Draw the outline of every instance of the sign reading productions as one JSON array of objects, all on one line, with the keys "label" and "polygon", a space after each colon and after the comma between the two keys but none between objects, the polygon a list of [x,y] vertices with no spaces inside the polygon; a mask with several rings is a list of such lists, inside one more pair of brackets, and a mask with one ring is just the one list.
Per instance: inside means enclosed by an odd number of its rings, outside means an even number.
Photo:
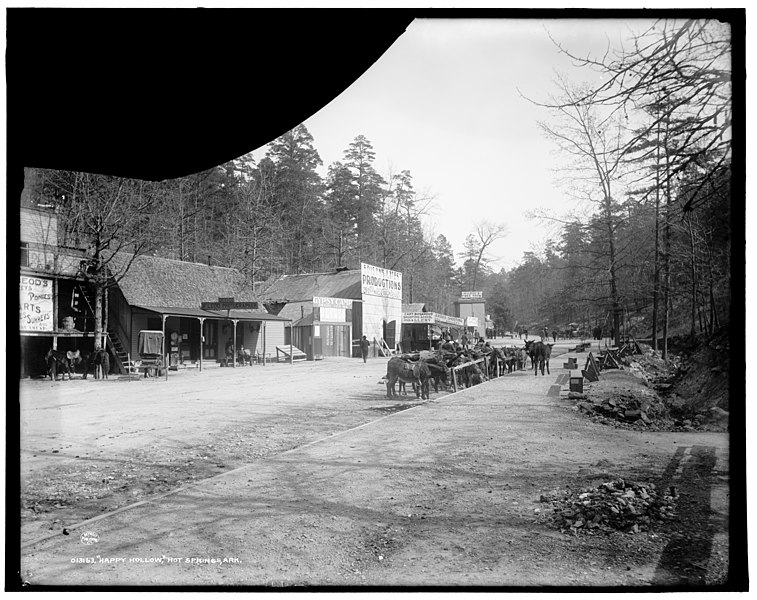
[{"label": "sign reading productions", "polygon": [[20,301],[19,305],[20,317],[19,329],[23,331],[53,331],[53,284],[52,280],[35,277],[20,276]]},{"label": "sign reading productions", "polygon": [[384,297],[401,300],[402,298],[402,273],[389,270],[364,263],[361,263],[361,290],[363,295]]},{"label": "sign reading productions", "polygon": [[481,291],[463,291],[461,297],[463,299],[483,299],[483,292]]}]

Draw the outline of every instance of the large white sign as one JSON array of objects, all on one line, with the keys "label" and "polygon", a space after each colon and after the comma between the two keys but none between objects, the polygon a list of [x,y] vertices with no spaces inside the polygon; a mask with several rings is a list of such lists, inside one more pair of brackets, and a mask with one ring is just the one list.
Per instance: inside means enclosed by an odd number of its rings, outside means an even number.
[{"label": "large white sign", "polygon": [[352,309],[353,300],[344,298],[320,297],[313,297],[313,306],[326,307],[348,309]]},{"label": "large white sign", "polygon": [[53,281],[48,279],[25,276],[20,276],[20,301],[19,305],[20,319],[19,329],[23,331],[54,331],[53,314]]},{"label": "large white sign", "polygon": [[361,262],[361,291],[364,296],[374,296],[390,298],[402,300],[402,273],[378,267]]},{"label": "large white sign", "polygon": [[466,326],[469,327],[478,327],[479,325],[479,321],[478,317],[473,316],[469,316],[467,317],[466,318]]},{"label": "large white sign", "polygon": [[462,300],[463,299],[483,299],[483,292],[481,291],[463,291],[461,295]]}]

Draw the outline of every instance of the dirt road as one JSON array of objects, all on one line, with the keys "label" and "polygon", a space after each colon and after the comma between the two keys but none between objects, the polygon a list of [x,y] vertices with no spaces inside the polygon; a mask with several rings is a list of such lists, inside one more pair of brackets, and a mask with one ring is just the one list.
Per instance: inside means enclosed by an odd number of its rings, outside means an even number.
[{"label": "dirt road", "polygon": [[[728,525],[728,434],[695,432],[655,433],[618,429],[585,420],[561,394],[568,375],[554,358],[550,377],[521,371],[456,394],[432,393],[430,403],[406,397],[388,401],[379,382],[386,361],[337,361],[181,373],[166,381],[22,383],[22,531],[21,578],[30,584],[74,585],[413,586],[714,586],[725,583],[729,568]],[[646,531],[572,535],[560,532],[543,519],[550,509],[543,496],[558,488],[583,489],[617,477],[654,482],[660,488],[677,487],[677,516]]]}]

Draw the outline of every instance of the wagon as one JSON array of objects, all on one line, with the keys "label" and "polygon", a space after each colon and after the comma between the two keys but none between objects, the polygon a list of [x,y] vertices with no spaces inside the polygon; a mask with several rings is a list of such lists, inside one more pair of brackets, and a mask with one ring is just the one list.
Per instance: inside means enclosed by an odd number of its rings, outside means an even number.
[{"label": "wagon", "polygon": [[138,335],[138,351],[140,359],[134,366],[139,371],[144,372],[145,377],[162,375],[164,368],[163,349],[164,335],[162,331],[158,330],[141,330]]}]

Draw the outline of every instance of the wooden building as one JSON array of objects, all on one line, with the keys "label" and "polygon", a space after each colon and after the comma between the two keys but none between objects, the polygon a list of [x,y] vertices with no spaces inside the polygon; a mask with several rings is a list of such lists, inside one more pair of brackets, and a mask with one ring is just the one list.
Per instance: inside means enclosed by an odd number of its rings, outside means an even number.
[{"label": "wooden building", "polygon": [[397,349],[401,333],[401,273],[394,272],[363,264],[360,270],[340,269],[331,272],[297,275],[285,275],[268,284],[260,293],[267,311],[292,320],[292,328],[287,331],[287,340],[305,352],[310,360],[328,356],[360,356],[359,342],[364,334],[373,346],[372,355],[385,355]]},{"label": "wooden building", "polygon": [[465,327],[464,319],[433,312],[428,312],[424,304],[415,303],[413,304],[403,304],[402,329],[402,352],[411,352],[438,349],[445,332],[449,333],[452,340],[459,340]]},{"label": "wooden building", "polygon": [[454,302],[455,310],[455,316],[464,319],[466,328],[469,334],[476,334],[482,338],[486,338],[486,309],[485,300],[481,291],[470,291],[468,292],[462,292],[461,297]]},{"label": "wooden building", "polygon": [[[149,256],[140,256],[135,259],[117,287],[111,289],[108,301],[108,332],[121,362],[138,356],[138,333],[142,330],[160,330],[164,332],[166,348],[163,352],[180,365],[195,364],[201,367],[204,362],[220,362],[225,360],[226,346],[230,341],[238,350],[243,348],[267,361],[276,357],[276,348],[285,346],[285,326],[291,322],[286,317],[269,314],[257,300],[241,274],[234,269]],[[243,310],[207,310],[203,304],[216,302],[221,299],[250,303],[256,307]]]},{"label": "wooden building", "polygon": [[[233,269],[148,256],[136,257],[123,278],[108,289],[103,308],[103,338],[95,344],[94,290],[82,274],[81,265],[87,257],[85,250],[59,246],[57,215],[53,210],[22,205],[20,224],[19,344],[21,377],[45,376],[46,372],[44,357],[49,349],[91,351],[98,345],[110,351],[113,371],[123,373],[128,360],[138,359],[138,335],[141,330],[160,330],[164,332],[165,344],[164,352],[175,365],[198,365],[224,361],[229,340],[237,351],[243,347],[264,361],[277,357],[277,347],[284,347],[286,317],[269,314],[256,300],[240,272]],[[243,310],[205,310],[202,303],[211,303],[222,298],[246,303],[253,308]],[[130,258],[124,255],[113,257],[113,267],[119,271]]]},{"label": "wooden building", "polygon": [[43,357],[49,349],[92,351],[95,345],[93,305],[89,302],[92,292],[87,281],[81,276],[80,265],[86,256],[83,250],[58,246],[58,217],[53,209],[21,205],[20,211],[19,328],[20,378],[44,376],[47,368]]}]

